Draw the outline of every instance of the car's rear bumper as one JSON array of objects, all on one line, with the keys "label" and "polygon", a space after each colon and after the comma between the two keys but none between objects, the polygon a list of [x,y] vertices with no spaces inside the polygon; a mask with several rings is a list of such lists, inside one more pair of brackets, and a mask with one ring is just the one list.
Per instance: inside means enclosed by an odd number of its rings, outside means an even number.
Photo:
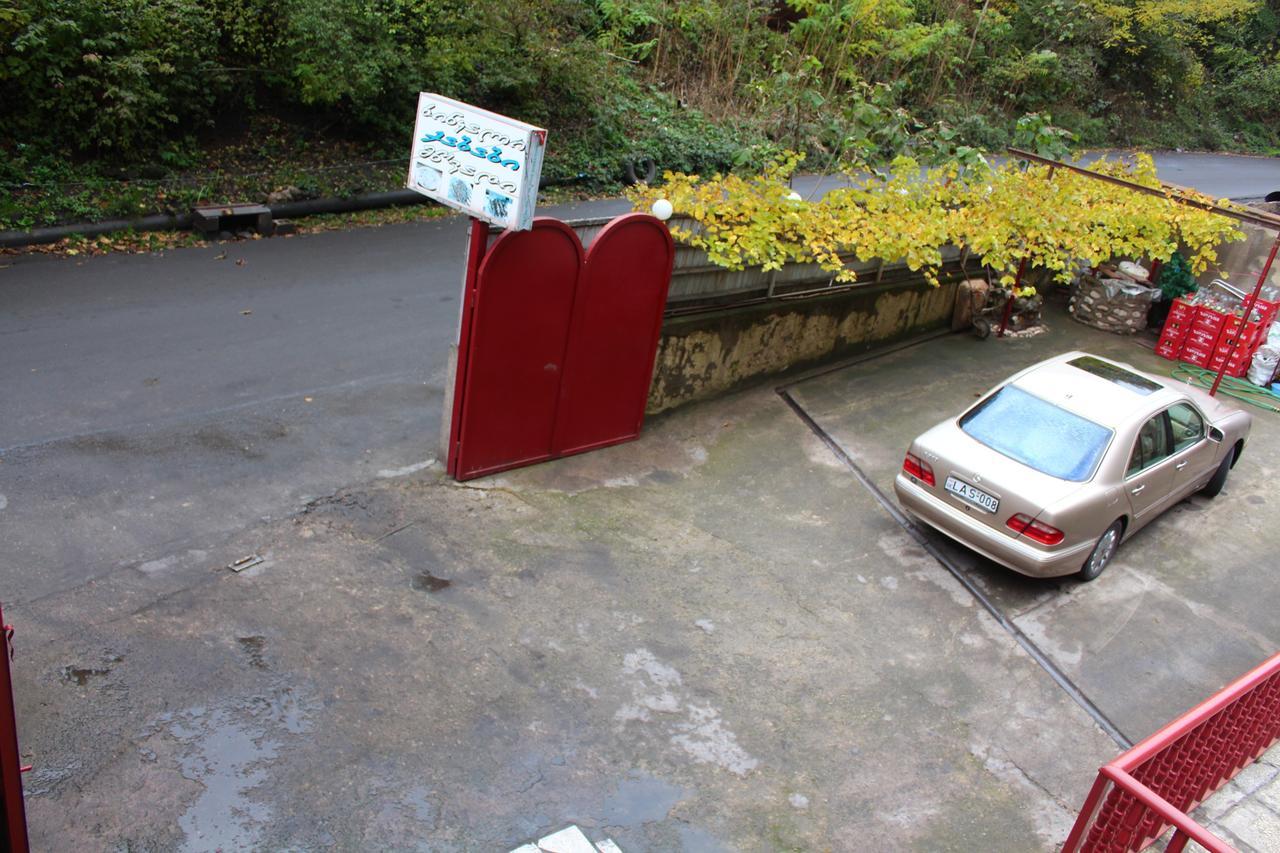
[{"label": "car's rear bumper", "polygon": [[995,530],[954,507],[902,473],[895,478],[895,491],[901,505],[913,515],[953,539],[996,562],[1022,574],[1037,577],[1053,577],[1073,574],[1080,570],[1093,543],[1086,542],[1063,550],[1046,551]]}]

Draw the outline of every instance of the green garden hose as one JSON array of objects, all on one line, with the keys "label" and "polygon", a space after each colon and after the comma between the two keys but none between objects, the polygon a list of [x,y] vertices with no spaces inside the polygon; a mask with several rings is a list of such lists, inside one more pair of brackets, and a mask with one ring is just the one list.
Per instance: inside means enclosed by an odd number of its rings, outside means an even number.
[{"label": "green garden hose", "polygon": [[[1252,384],[1243,379],[1224,376],[1218,390],[1220,394],[1234,398],[1271,412],[1280,413],[1280,396],[1267,389]],[[1207,390],[1211,388],[1216,377],[1216,371],[1184,363],[1178,363],[1171,372],[1172,377]]]}]

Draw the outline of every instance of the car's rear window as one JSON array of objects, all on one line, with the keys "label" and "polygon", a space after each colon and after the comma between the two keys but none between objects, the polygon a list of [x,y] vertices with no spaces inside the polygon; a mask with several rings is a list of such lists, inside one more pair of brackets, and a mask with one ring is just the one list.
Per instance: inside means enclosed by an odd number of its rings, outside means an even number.
[{"label": "car's rear window", "polygon": [[1012,386],[1005,386],[989,397],[963,417],[959,424],[963,431],[986,446],[1043,473],[1068,481],[1083,481],[1090,477],[1109,442],[1113,431]]}]

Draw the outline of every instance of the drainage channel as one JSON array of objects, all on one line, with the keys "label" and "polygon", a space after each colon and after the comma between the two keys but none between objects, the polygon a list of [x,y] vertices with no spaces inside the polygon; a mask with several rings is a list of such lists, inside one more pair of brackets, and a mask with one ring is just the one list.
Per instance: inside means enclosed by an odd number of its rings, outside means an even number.
[{"label": "drainage channel", "polygon": [[1125,751],[1134,745],[1103,712],[973,581],[965,572],[936,547],[904,512],[882,492],[835,439],[825,431],[793,397],[788,389],[797,383],[777,389],[777,393],[790,408],[850,471],[853,475],[903,529],[932,557],[958,581],[968,592],[1058,685],[1065,692]]}]

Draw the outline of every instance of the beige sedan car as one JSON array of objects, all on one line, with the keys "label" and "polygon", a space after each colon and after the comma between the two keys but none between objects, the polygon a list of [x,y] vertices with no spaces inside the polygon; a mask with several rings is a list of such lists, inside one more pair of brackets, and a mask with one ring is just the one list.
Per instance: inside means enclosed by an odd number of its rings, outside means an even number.
[{"label": "beige sedan car", "polygon": [[1028,576],[1048,577],[1074,574],[1091,581],[1105,569],[1119,544],[1169,507],[1198,490],[1211,498],[1219,493],[1242,450],[1252,423],[1251,415],[1188,385],[1143,373],[1129,366],[1074,351],[1026,368],[991,391],[961,416],[940,423],[913,441],[894,484],[899,503],[915,517],[994,561]]}]

